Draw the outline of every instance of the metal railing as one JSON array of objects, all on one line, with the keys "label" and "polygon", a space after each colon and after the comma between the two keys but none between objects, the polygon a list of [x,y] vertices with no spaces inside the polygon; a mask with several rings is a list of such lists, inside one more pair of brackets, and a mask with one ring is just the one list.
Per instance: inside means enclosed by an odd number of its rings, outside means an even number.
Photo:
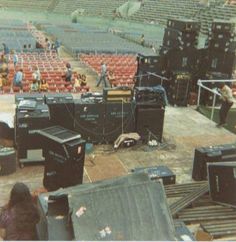
[{"label": "metal railing", "polygon": [[220,92],[218,92],[217,88],[210,88],[203,84],[208,83],[231,83],[236,82],[236,79],[228,80],[203,80],[199,79],[197,85],[199,86],[198,88],[198,92],[197,107],[201,106],[200,105],[201,92],[202,88],[214,94],[213,99],[211,114],[211,120],[213,120],[215,108],[216,100],[216,96],[221,96]]}]

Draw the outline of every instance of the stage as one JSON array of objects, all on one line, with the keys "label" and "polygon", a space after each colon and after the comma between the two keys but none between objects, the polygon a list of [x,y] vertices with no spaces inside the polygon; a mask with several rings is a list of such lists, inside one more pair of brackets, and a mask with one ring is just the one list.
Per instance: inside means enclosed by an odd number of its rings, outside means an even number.
[{"label": "stage", "polygon": [[[121,149],[114,151],[111,145],[95,145],[92,153],[86,155],[84,178],[83,179],[84,183],[91,182],[127,174],[135,167],[143,167],[159,165],[167,165],[176,175],[177,183],[182,183],[191,182],[191,177],[192,163],[195,147],[207,146],[230,143],[236,142],[236,135],[223,128],[216,128],[216,124],[195,110],[197,107],[167,107],[166,110],[164,124],[164,137],[162,146],[156,148],[145,145],[138,145],[131,148]],[[32,190],[42,187],[43,169],[43,165],[36,165],[32,166],[28,165],[21,169],[17,166],[17,172],[11,175],[0,177],[0,194],[1,192],[0,206],[3,206],[7,201],[12,186],[16,181],[24,182],[29,185]],[[14,95],[0,95],[0,113],[13,117],[15,112]]]}]

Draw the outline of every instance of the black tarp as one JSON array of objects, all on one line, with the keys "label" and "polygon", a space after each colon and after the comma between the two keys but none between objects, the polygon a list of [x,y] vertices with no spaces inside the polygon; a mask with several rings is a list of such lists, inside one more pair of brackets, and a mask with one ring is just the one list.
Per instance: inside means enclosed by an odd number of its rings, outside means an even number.
[{"label": "black tarp", "polygon": [[[151,182],[146,174],[133,174],[125,177],[118,178],[111,180],[107,180],[90,184],[85,184],[60,190],[56,192],[41,195],[39,199],[40,203],[46,203],[42,206],[47,212],[47,208],[45,196],[53,194],[68,194],[69,201],[69,205],[72,211],[72,222],[75,240],[146,240],[175,240],[175,231],[172,219],[169,210],[163,186],[160,182]],[[79,209],[84,210],[81,208],[86,208],[83,214],[79,216],[75,214]],[[50,227],[48,229],[50,233]]]}]

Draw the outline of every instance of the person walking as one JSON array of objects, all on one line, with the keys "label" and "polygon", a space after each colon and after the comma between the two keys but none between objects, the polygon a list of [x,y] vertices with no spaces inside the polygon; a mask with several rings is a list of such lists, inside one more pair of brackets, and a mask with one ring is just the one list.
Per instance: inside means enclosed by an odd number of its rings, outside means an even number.
[{"label": "person walking", "polygon": [[100,77],[97,83],[96,87],[99,87],[100,83],[103,82],[104,86],[105,87],[109,86],[108,85],[106,77],[107,73],[107,68],[105,63],[103,61],[101,64],[101,70]]},{"label": "person walking", "polygon": [[221,127],[226,124],[226,121],[228,113],[230,109],[233,105],[234,102],[233,97],[232,91],[230,87],[224,83],[220,83],[220,89],[219,91],[221,95],[220,99],[222,100],[221,109],[220,107],[219,116],[219,124],[218,122],[217,127]]}]

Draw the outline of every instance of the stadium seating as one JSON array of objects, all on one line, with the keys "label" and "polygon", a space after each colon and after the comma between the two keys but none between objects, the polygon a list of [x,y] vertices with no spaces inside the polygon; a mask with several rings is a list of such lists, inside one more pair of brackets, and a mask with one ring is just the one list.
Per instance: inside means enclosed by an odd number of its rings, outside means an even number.
[{"label": "stadium seating", "polygon": [[45,11],[49,10],[49,9],[51,5],[54,0],[39,0],[35,1],[31,0],[1,0],[0,3],[0,7],[4,8],[8,8],[20,10],[24,10],[41,11]]},{"label": "stadium seating", "polygon": [[101,69],[101,64],[102,62],[106,63],[108,72],[111,71],[114,73],[115,79],[113,83],[111,84],[114,86],[132,86],[134,85],[134,81],[133,81],[137,66],[136,59],[136,57],[132,55],[89,55],[81,54],[79,57],[81,61],[82,61],[89,66],[98,74],[100,73]]}]

